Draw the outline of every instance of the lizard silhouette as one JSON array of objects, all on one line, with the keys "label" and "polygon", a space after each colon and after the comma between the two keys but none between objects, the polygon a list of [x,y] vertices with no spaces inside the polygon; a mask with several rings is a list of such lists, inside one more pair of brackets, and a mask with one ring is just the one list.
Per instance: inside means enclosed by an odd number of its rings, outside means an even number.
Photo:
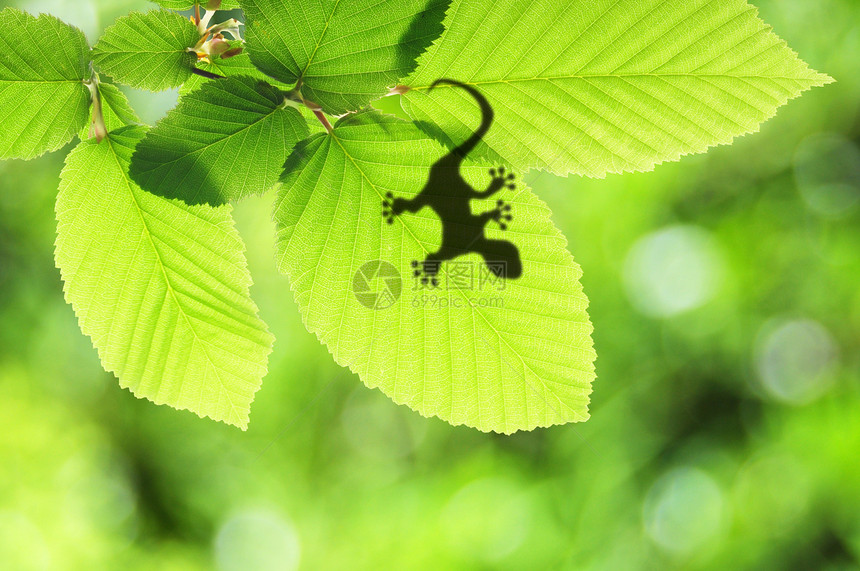
[{"label": "lizard silhouette", "polygon": [[413,261],[414,275],[425,284],[437,285],[441,263],[473,252],[481,255],[490,272],[499,277],[515,279],[522,275],[522,265],[518,249],[510,241],[486,238],[485,229],[490,221],[496,222],[503,231],[512,219],[510,203],[498,199],[493,210],[473,215],[470,200],[490,198],[504,188],[515,189],[514,174],[506,172],[504,167],[490,169],[491,181],[485,190],[476,190],[463,179],[460,170],[463,161],[489,131],[494,118],[494,112],[485,97],[474,87],[449,79],[439,79],[432,84],[430,90],[444,83],[464,89],[478,102],[481,112],[481,125],[468,139],[432,165],[428,180],[421,192],[411,199],[396,197],[389,191],[383,203],[383,215],[390,225],[397,216],[406,212],[415,213],[428,206],[437,213],[442,224],[442,241],[438,251],[428,254],[423,261]]}]

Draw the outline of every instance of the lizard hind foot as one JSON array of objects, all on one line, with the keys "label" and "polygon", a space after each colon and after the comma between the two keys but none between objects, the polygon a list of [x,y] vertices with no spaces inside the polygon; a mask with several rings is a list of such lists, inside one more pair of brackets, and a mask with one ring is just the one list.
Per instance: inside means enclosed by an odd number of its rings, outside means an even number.
[{"label": "lizard hind foot", "polygon": [[509,224],[513,219],[511,212],[512,208],[510,203],[500,199],[497,202],[496,208],[492,212],[492,219],[499,224],[501,230],[507,230]]},{"label": "lizard hind foot", "polygon": [[396,213],[394,207],[394,198],[393,193],[389,191],[386,196],[382,201],[382,215],[383,217],[389,225],[393,224]]}]

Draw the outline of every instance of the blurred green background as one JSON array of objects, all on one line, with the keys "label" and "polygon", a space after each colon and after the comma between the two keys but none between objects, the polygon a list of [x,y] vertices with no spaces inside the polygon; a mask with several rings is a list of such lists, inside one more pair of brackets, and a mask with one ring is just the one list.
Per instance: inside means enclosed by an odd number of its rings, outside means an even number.
[{"label": "blurred green background", "polygon": [[[756,135],[649,173],[588,180],[533,173],[528,177],[535,191],[549,203],[583,272],[599,355],[590,422],[503,437],[426,419],[364,387],[356,376],[336,366],[326,350],[303,327],[286,279],[275,272],[270,196],[241,203],[236,212],[255,279],[253,294],[278,341],[247,432],[136,399],[103,370],[89,341],[80,333],[53,262],[55,194],[65,151],[31,162],[0,162],[0,570],[135,569],[250,571],[309,569],[856,569],[860,563],[860,78],[860,5],[854,0],[759,0],[762,17],[811,65],[839,81],[790,103]],[[10,3],[31,12],[51,12],[83,28],[93,42],[114,17],[149,5],[141,0],[35,0]],[[174,104],[175,94],[129,93],[143,119],[152,124]]]}]

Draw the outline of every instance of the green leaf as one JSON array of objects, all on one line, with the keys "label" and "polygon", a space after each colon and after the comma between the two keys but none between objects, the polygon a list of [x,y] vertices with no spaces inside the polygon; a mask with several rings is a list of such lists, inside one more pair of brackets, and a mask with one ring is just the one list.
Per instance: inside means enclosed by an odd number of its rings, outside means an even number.
[{"label": "green leaf", "polygon": [[536,166],[560,174],[574,173],[602,178],[607,173],[651,170],[655,164],[731,142],[734,137],[754,131],[782,105],[806,90],[833,80],[808,68],[757,16],[756,10],[743,0],[454,0],[446,20],[446,32],[419,60],[418,70],[404,82],[413,89],[404,95],[404,109],[442,139],[465,137],[474,121],[475,106],[465,92],[445,86],[429,90],[434,81],[445,76],[479,87],[495,109],[497,126],[484,140],[481,153],[523,169]]},{"label": "green leaf", "polygon": [[197,2],[191,2],[187,0],[149,0],[165,8],[173,10],[188,10],[193,8],[197,3],[203,8],[211,10],[228,10],[240,8],[238,0],[204,0]]},{"label": "green leaf", "polygon": [[49,15],[34,16],[12,8],[0,10],[0,159],[19,158],[30,159],[60,148],[71,140],[86,124],[89,116],[90,94],[83,82],[90,77],[88,44],[83,32]]},{"label": "green leaf", "polygon": [[339,114],[361,108],[371,100],[380,96],[415,68],[415,60],[442,31],[441,19],[450,0],[400,0],[396,2],[380,2],[376,0],[300,0],[288,3],[277,0],[241,0],[246,19],[246,35],[251,59],[263,72],[290,85],[301,79],[301,91],[305,98],[319,105],[328,113]]},{"label": "green leaf", "polygon": [[134,12],[120,19],[105,31],[104,35],[94,47],[93,56],[101,71],[112,77],[118,82],[134,87],[157,91],[179,86],[190,77],[197,59],[196,53],[189,51],[201,37],[197,28],[189,19],[176,13],[160,10],[143,13]]},{"label": "green leaf", "polygon": [[100,83],[98,87],[102,99],[106,125],[109,131],[125,126],[141,124],[141,121],[132,108],[127,98],[116,85]]},{"label": "green leaf", "polygon": [[244,256],[244,246],[235,229],[229,208],[191,207],[146,193],[131,181],[126,172],[134,146],[143,138],[146,128],[134,126],[112,132],[100,145],[93,141],[82,142],[67,158],[57,201],[58,234],[55,259],[61,271],[67,301],[72,304],[84,333],[91,337],[106,370],[116,374],[122,386],[130,389],[135,395],[245,428],[248,422],[249,407],[265,373],[273,339],[249,295],[250,278]]},{"label": "green leaf", "polygon": [[[245,76],[273,83],[277,82],[259,71],[253,64],[248,54],[243,52],[238,55],[224,59],[212,56],[211,61],[202,60],[198,62],[197,68],[203,71],[225,77]],[[194,74],[180,88],[179,92],[182,97],[198,88],[205,83],[217,80]],[[244,42],[236,41],[228,41],[231,49],[244,46]],[[277,86],[289,90],[289,85],[281,84]]]},{"label": "green leaf", "polygon": [[[141,121],[132,108],[127,98],[117,86],[111,84],[99,83],[98,89],[101,100],[103,116],[107,133],[125,126],[136,125],[140,125]],[[80,139],[85,140],[94,136],[93,130],[91,126],[86,126],[80,134]]]},{"label": "green leaf", "polygon": [[199,89],[185,96],[176,107],[139,144],[133,158],[130,171],[132,178],[146,190],[167,198],[179,198],[189,204],[206,203],[216,205],[266,191],[276,184],[284,163],[294,144],[308,135],[307,124],[296,109],[288,106],[283,93],[266,83],[246,76],[208,82]]},{"label": "green leaf", "polygon": [[[227,59],[214,58],[211,62],[199,62],[197,68],[225,77],[245,76],[266,81],[281,89],[287,89],[291,87],[261,73],[252,63],[247,53],[243,53]],[[309,130],[308,135],[326,131],[324,127],[308,107],[301,105],[296,108],[306,121]],[[200,75],[194,75],[180,87],[179,93],[182,97],[199,88],[206,83],[219,80],[204,77]],[[243,42],[230,42],[231,46],[243,45]]]},{"label": "green leaf", "polygon": [[[523,277],[508,280],[503,291],[458,286],[435,294],[448,300],[447,308],[424,305],[423,292],[412,291],[412,262],[439,248],[441,241],[440,221],[429,209],[396,217],[392,226],[384,223],[381,204],[390,190],[396,197],[415,197],[428,179],[429,167],[446,151],[410,122],[373,112],[364,112],[339,120],[332,135],[317,135],[299,144],[291,157],[274,215],[278,226],[278,264],[287,275],[306,324],[329,348],[338,363],[358,373],[369,387],[378,387],[392,399],[427,415],[489,431],[508,432],[586,419],[594,359],[586,298],[578,281],[582,272],[566,249],[566,241],[550,220],[550,210],[526,188],[507,190],[489,200],[473,201],[474,213],[492,209],[499,197],[512,202],[514,219],[507,233],[487,226],[487,238],[512,240],[522,253]],[[393,264],[403,277],[402,296],[391,308],[376,311],[366,308],[352,292],[356,273],[366,262],[380,260]],[[484,188],[490,180],[487,167],[473,164],[460,169],[465,180],[475,188]],[[468,263],[475,272],[485,269],[481,257],[471,254],[456,261]],[[443,266],[442,283],[456,271]]]}]

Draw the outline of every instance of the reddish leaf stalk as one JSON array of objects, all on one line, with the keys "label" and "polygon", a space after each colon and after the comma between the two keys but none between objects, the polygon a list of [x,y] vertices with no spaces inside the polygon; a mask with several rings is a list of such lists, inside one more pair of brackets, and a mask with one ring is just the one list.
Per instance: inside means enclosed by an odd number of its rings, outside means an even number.
[{"label": "reddish leaf stalk", "polygon": [[321,110],[313,110],[314,114],[323,125],[326,129],[328,133],[332,133],[333,129],[332,125],[330,123],[327,118]]}]

